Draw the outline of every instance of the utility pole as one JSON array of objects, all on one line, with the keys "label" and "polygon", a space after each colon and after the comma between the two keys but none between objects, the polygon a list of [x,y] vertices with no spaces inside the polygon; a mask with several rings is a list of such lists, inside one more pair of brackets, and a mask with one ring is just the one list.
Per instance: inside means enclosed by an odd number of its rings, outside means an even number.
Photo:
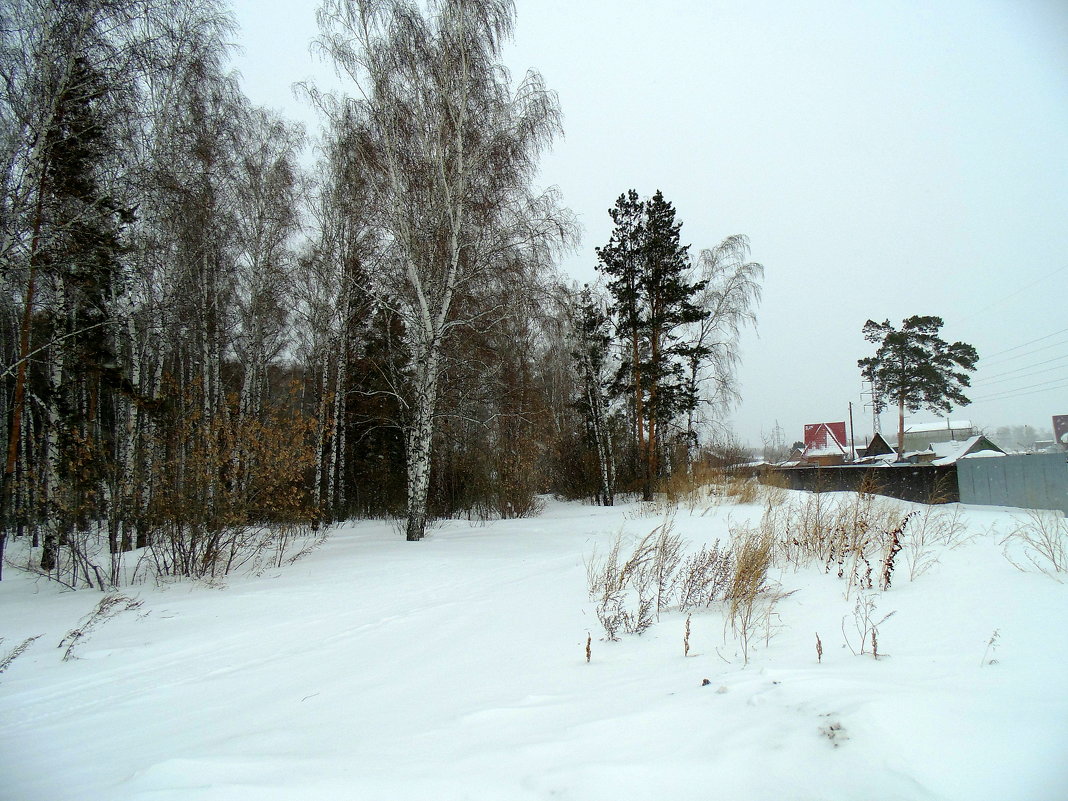
[{"label": "utility pole", "polygon": [[853,406],[852,402],[849,402],[849,413],[850,435],[850,440],[851,462],[855,462],[856,458],[855,441],[853,418]]}]

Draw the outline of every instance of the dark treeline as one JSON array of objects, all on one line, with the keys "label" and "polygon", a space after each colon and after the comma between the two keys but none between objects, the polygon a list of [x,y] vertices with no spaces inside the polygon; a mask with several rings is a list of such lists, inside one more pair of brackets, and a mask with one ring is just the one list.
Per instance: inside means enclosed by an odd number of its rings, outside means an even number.
[{"label": "dark treeline", "polygon": [[429,520],[446,516],[511,517],[536,513],[541,492],[611,503],[617,490],[650,493],[663,475],[688,467],[733,395],[738,330],[751,321],[762,271],[739,236],[691,259],[672,206],[658,193],[645,201],[632,192],[617,201],[613,239],[598,251],[604,285],[579,291],[558,280],[553,261],[576,241],[575,224],[554,193],[532,189],[539,157],[561,131],[558,101],[533,72],[514,86],[500,64],[500,49],[511,34],[515,9],[505,0],[435,0],[426,8],[395,1],[325,0],[319,10],[320,51],[351,79],[351,93],[333,96],[305,86],[324,119],[314,169],[302,167],[305,132],[248,101],[227,67],[233,20],[221,3],[186,0],[11,0],[0,9],[0,147],[4,164],[0,217],[0,414],[5,423],[0,549],[14,536],[31,544],[32,567],[74,586],[113,586],[138,574],[216,576],[270,551],[281,561],[287,543],[327,522],[363,516],[397,516],[411,539],[422,538]]}]

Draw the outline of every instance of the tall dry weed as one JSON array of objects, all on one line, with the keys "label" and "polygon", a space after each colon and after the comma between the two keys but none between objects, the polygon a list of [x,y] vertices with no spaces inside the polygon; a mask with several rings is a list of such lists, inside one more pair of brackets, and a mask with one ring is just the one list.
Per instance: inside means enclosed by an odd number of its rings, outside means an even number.
[{"label": "tall dry weed", "polygon": [[748,664],[750,651],[754,636],[762,629],[770,631],[770,619],[775,604],[779,597],[768,581],[768,572],[772,564],[775,541],[770,531],[765,528],[740,527],[732,532],[734,557],[733,570],[727,591],[727,619],[742,648],[744,662]]},{"label": "tall dry weed", "polygon": [[589,596],[596,602],[596,614],[609,641],[618,640],[619,632],[641,634],[659,619],[661,612],[673,603],[681,580],[680,568],[685,541],[673,531],[674,521],[670,517],[636,542],[628,555],[624,557],[622,535],[617,536],[612,546],[602,559],[595,554],[586,563]]}]

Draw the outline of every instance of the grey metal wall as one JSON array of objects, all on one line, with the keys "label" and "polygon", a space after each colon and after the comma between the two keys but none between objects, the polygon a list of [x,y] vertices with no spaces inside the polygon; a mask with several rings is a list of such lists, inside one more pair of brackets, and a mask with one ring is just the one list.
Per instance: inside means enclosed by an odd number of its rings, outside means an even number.
[{"label": "grey metal wall", "polygon": [[1060,453],[1014,455],[994,458],[962,459],[957,462],[957,475],[961,503],[1043,509],[1058,509],[1068,515],[1068,454]]}]

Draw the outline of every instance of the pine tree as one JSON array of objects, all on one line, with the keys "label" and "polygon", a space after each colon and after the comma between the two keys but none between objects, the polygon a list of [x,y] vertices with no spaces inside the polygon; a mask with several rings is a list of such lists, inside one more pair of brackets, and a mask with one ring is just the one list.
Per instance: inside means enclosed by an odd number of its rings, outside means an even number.
[{"label": "pine tree", "polygon": [[644,227],[644,205],[634,189],[619,196],[614,207],[608,212],[615,225],[609,241],[603,248],[597,248],[598,270],[608,277],[607,288],[614,301],[609,308],[622,349],[620,364],[611,386],[613,395],[627,394],[631,401],[631,424],[633,428],[633,440],[637,448],[637,464],[644,465],[646,460],[644,412],[645,385],[642,369],[644,358],[646,316],[641,291],[641,274],[643,269]]},{"label": "pine tree", "polygon": [[693,302],[694,295],[704,288],[704,282],[690,283],[688,276],[691,266],[688,246],[680,243],[681,221],[676,220],[675,208],[657,191],[646,204],[646,266],[642,286],[648,307],[649,360],[646,372],[649,377],[647,468],[648,481],[654,480],[659,473],[658,454],[664,427],[679,414],[691,411],[699,400],[685,380],[683,367],[686,360],[699,360],[708,354],[705,347],[680,338],[682,327],[709,317],[709,312],[698,307]]},{"label": "pine tree", "polygon": [[865,340],[879,345],[876,355],[858,361],[864,380],[872,383],[877,412],[883,411],[888,403],[897,403],[899,415],[898,458],[903,458],[905,409],[914,412],[924,407],[933,412],[949,414],[955,405],[965,405],[970,402],[962,390],[970,385],[969,372],[974,371],[979,355],[972,345],[961,342],[947,343],[939,335],[944,320],[935,316],[913,316],[904,320],[899,330],[886,320],[880,324],[868,319],[862,329]]},{"label": "pine tree", "polygon": [[681,338],[683,327],[706,318],[710,313],[694,304],[693,298],[704,286],[702,282],[692,283],[687,279],[691,268],[688,245],[680,244],[681,221],[676,220],[675,209],[658,190],[650,200],[641,203],[635,190],[620,196],[610,214],[615,225],[609,244],[598,250],[599,270],[611,278],[607,286],[614,300],[611,310],[624,352],[613,386],[615,392],[630,397],[638,460],[638,471],[645,500],[651,499],[653,484],[659,474],[665,429],[676,416],[693,408],[698,403],[696,392],[689,391],[684,372],[685,359],[700,360],[707,351]]}]

